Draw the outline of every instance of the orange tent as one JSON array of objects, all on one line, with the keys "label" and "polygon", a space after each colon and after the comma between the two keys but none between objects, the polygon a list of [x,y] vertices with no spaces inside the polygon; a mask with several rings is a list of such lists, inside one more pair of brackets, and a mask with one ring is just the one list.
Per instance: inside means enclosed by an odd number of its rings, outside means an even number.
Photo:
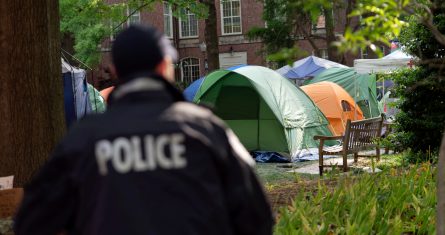
[{"label": "orange tent", "polygon": [[104,99],[106,103],[108,100],[108,98],[110,94],[114,89],[114,86],[110,87],[109,87],[100,91],[100,94]]},{"label": "orange tent", "polygon": [[346,121],[349,119],[354,120],[360,120],[364,118],[363,113],[359,106],[355,102],[353,98],[341,87],[334,83],[325,81],[304,86],[300,87],[314,102],[327,118],[330,124],[329,128],[334,135],[342,135],[345,130]]}]

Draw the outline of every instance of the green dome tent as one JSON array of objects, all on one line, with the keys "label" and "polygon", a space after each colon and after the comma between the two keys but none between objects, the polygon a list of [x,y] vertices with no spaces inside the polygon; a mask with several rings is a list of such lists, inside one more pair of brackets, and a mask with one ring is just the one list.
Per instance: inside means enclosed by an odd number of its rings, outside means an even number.
[{"label": "green dome tent", "polygon": [[380,115],[381,111],[378,104],[376,92],[376,75],[358,74],[353,68],[329,68],[316,76],[312,79],[305,81],[304,85],[306,85],[324,81],[327,81],[335,83],[339,85],[347,91],[354,99],[357,104],[363,112],[363,113],[366,118],[377,117]]},{"label": "green dome tent", "polygon": [[259,66],[245,66],[232,71],[226,70],[218,70],[208,75],[197,92],[193,102],[213,107],[216,114],[231,127],[249,151],[272,151],[290,154],[294,161],[304,156],[317,152],[318,144],[312,137],[316,135],[331,135],[326,118],[305,93],[275,71]]}]

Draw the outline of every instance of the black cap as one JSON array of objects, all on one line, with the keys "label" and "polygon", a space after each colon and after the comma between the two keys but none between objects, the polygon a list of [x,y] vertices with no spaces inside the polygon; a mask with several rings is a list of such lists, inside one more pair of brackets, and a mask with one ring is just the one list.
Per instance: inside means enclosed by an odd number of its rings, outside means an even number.
[{"label": "black cap", "polygon": [[118,76],[120,81],[123,82],[130,79],[139,74],[144,74],[153,73],[157,65],[162,61],[165,56],[170,56],[175,61],[177,58],[177,54],[176,49],[172,46],[170,41],[160,32],[153,27],[140,25],[133,25],[120,32],[113,44],[112,49],[112,59]]}]

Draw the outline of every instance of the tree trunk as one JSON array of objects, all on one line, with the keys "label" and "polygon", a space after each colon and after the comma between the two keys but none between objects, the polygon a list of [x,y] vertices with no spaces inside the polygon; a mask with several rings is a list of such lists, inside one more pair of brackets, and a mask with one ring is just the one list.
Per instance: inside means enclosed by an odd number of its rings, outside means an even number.
[{"label": "tree trunk", "polygon": [[216,5],[215,7],[216,1],[214,0],[205,0],[204,3],[208,6],[209,10],[209,14],[207,19],[205,19],[205,39],[207,48],[206,49],[208,64],[208,71],[212,71],[220,68],[219,61],[219,40],[217,30],[217,22]]},{"label": "tree trunk", "polygon": [[436,234],[445,234],[445,131],[440,148],[440,152],[437,166],[438,170],[437,177],[437,201],[438,199],[437,205],[436,212],[437,210],[436,227]]},{"label": "tree trunk", "polygon": [[324,11],[325,20],[326,36],[326,40],[328,56],[329,60],[336,62],[339,62],[337,48],[331,44],[336,41],[335,33],[335,29],[333,13],[332,9],[328,9],[324,8],[323,13]]},{"label": "tree trunk", "polygon": [[64,121],[63,94],[61,76],[58,0],[31,1],[27,0],[0,1],[0,121],[0,176],[15,175],[15,186],[23,186],[47,158],[57,142],[63,134],[65,125]]}]

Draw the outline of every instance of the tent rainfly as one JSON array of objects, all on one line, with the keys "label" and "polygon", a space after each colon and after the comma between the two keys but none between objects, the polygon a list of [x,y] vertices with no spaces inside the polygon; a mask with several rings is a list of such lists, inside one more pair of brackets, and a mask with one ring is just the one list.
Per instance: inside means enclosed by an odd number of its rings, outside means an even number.
[{"label": "tent rainfly", "polygon": [[354,100],[343,88],[336,84],[331,82],[320,82],[312,84],[303,86],[301,88],[315,103],[327,118],[330,124],[330,129],[335,136],[343,135],[345,130],[345,126],[348,119],[353,120],[363,120],[363,113],[360,108],[356,104]]},{"label": "tent rainfly", "polygon": [[334,62],[314,56],[310,56],[305,58],[304,58],[294,62],[292,66],[287,65],[277,70],[276,71],[283,76],[289,79],[304,79],[309,77],[313,77],[317,75],[325,70],[329,68],[348,68],[347,66]]},{"label": "tent rainfly", "polygon": [[[193,82],[185,89],[183,93],[184,97],[187,101],[193,101],[197,91],[205,78],[204,76]],[[232,67],[225,69],[228,70],[233,70],[242,67],[246,66],[246,64],[242,64],[240,65],[232,66]]]},{"label": "tent rainfly", "polygon": [[376,75],[359,74],[351,68],[331,68],[324,71],[312,79],[305,81],[304,85],[312,84],[324,81],[327,81],[335,83],[339,85],[348,92],[360,108],[364,114],[365,118],[377,117],[380,115],[381,111],[378,104],[376,92]]},{"label": "tent rainfly", "polygon": [[309,151],[319,148],[317,142],[312,139],[314,135],[331,135],[326,117],[322,113],[305,93],[275,71],[259,66],[245,66],[232,70],[218,70],[208,75],[201,85],[194,98],[194,103],[205,104],[214,108],[214,112],[232,128],[246,148],[250,151],[271,151],[291,154],[292,160],[297,160]]}]

